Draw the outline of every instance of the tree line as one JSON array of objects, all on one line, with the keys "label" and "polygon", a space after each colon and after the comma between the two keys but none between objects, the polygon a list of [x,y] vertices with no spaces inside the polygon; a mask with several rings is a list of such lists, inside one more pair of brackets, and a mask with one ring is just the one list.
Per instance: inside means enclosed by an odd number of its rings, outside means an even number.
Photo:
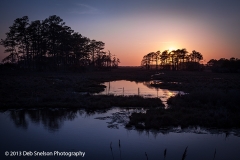
[{"label": "tree line", "polygon": [[105,43],[101,41],[93,40],[83,36],[79,33],[71,29],[71,27],[67,26],[59,16],[54,15],[50,16],[44,20],[38,20],[30,22],[28,16],[25,16],[21,18],[17,18],[14,22],[12,26],[9,27],[9,32],[6,33],[6,39],[1,39],[0,44],[5,47],[5,53],[10,53],[1,61],[5,64],[8,63],[17,65],[22,68],[33,69],[38,69],[42,70],[47,69],[53,70],[58,69],[79,68],[83,68],[87,66],[93,66],[99,68],[116,68],[121,61],[109,51],[107,52],[103,51],[105,46]]},{"label": "tree line", "polygon": [[211,60],[207,62],[207,67],[213,71],[214,72],[239,72],[240,74],[240,59],[232,57],[233,58],[228,59],[222,58],[218,60],[214,59],[211,59]]},{"label": "tree line", "polygon": [[203,57],[201,53],[194,50],[190,53],[184,48],[183,49],[171,50],[173,51],[166,50],[162,52],[159,51],[155,52],[151,52],[145,55],[144,56],[141,62],[141,66],[146,69],[155,69],[174,70],[198,70],[202,69],[202,65],[200,63],[201,60],[203,60]]}]

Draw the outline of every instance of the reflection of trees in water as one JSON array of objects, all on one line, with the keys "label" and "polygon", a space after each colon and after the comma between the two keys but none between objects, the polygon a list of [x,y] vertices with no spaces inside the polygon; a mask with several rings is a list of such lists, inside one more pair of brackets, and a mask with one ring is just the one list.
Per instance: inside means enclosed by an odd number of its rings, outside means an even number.
[{"label": "reflection of trees in water", "polygon": [[97,113],[99,114],[108,113],[106,112],[110,109],[102,109],[98,110],[94,109],[86,109],[81,111],[84,113],[85,113],[85,117],[89,117]]},{"label": "reflection of trees in water", "polygon": [[[3,111],[9,114],[10,118],[11,118],[16,126],[24,129],[28,128],[29,121],[30,121],[36,124],[43,124],[45,128],[51,131],[57,131],[62,126],[64,121],[68,120],[73,121],[78,115],[84,117],[89,117],[96,114],[96,113],[101,114],[108,112],[108,110],[94,110],[72,109],[39,109],[35,110],[19,110]],[[118,112],[112,113],[112,116],[102,117],[98,117],[94,119],[104,120],[108,119],[112,121],[108,122],[108,128],[112,128],[119,129],[118,125],[121,124],[129,131],[132,130],[136,130],[139,135],[146,134],[148,137],[150,133],[156,138],[159,133],[166,135],[171,132],[178,133],[187,133],[185,132],[200,134],[225,134],[225,140],[231,135],[240,137],[240,133],[239,129],[233,130],[214,130],[198,127],[193,127],[181,128],[180,126],[176,128],[171,126],[159,129],[160,130],[150,129],[145,129],[131,126],[131,127],[126,125],[129,120],[129,116],[133,113],[145,113],[146,111],[142,109],[130,108],[132,109],[122,109]]]},{"label": "reflection of trees in water", "polygon": [[159,81],[153,81],[155,80],[151,81],[145,81],[144,80],[143,85],[146,86],[151,89],[156,89],[156,90],[160,87],[151,86],[154,84],[159,84]]},{"label": "reflection of trees in water", "polygon": [[64,110],[60,109],[58,110],[47,110],[45,111],[39,110],[40,113],[39,113],[41,117],[41,121],[46,128],[53,131],[56,130],[58,130],[62,125],[65,120],[72,120],[76,117],[77,113],[77,110]]},{"label": "reflection of trees in water", "polygon": [[21,127],[25,129],[27,129],[28,124],[26,120],[25,114],[26,113],[22,110],[18,111],[10,111],[10,116],[12,119],[14,123],[17,127]]},{"label": "reflection of trees in water", "polygon": [[37,110],[14,110],[10,111],[10,116],[16,126],[25,129],[29,128],[28,127],[28,122],[31,121],[36,124],[38,124],[42,123],[46,129],[53,131],[57,130],[62,126],[64,121],[67,120],[73,120],[77,117],[77,113],[79,113],[81,115],[84,113],[86,113],[81,110],[77,109],[41,109]]},{"label": "reflection of trees in water", "polygon": [[168,135],[169,133],[173,131],[171,128],[165,129],[156,130],[154,129],[149,129],[149,130],[138,128],[126,128],[131,130],[133,129],[137,131],[138,135],[145,135],[149,137],[150,137],[150,133],[154,138],[156,138],[158,134]]},{"label": "reflection of trees in water", "polygon": [[107,111],[108,110],[103,110],[99,111],[93,110],[73,109],[42,109],[30,110],[26,110],[22,109],[24,110],[13,110],[9,111],[9,114],[11,118],[16,126],[27,130],[29,121],[30,121],[36,124],[43,124],[45,128],[51,131],[56,131],[62,126],[64,121],[68,120],[73,121],[79,114],[80,116],[84,115],[84,117],[88,117],[95,114],[96,112],[99,113],[106,113]]}]

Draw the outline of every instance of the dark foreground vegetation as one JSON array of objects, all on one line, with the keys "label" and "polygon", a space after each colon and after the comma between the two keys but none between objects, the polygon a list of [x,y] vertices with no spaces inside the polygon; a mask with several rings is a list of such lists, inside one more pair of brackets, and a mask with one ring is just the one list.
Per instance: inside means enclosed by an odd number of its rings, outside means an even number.
[{"label": "dark foreground vegetation", "polygon": [[154,98],[150,98],[146,99],[139,96],[128,96],[130,97],[107,95],[93,95],[95,93],[103,92],[106,86],[99,84],[102,82],[121,79],[136,80],[146,80],[146,74],[150,78],[151,72],[144,71],[145,75],[141,75],[141,69],[137,68],[120,68],[115,71],[88,71],[79,73],[66,71],[52,72],[38,72],[18,69],[12,70],[12,69],[0,71],[1,75],[0,84],[0,104],[1,108],[17,108],[21,107],[25,108],[30,107],[76,107],[92,109],[105,109],[114,106],[126,107],[130,106],[135,107],[158,107],[163,106],[160,99]]},{"label": "dark foreground vegetation", "polygon": [[[109,109],[113,106],[124,107],[138,107],[142,108],[163,107],[163,104],[162,104],[160,99],[156,98],[149,98],[147,99],[140,96],[125,96],[103,95],[92,95],[86,94],[82,95],[77,93],[68,94],[70,93],[66,94],[60,95],[49,95],[52,97],[44,97],[38,98],[38,97],[26,99],[22,97],[21,98],[21,99],[18,98],[13,101],[9,100],[10,99],[3,100],[3,103],[1,108],[5,109],[10,108],[35,108],[42,107],[46,108],[50,107],[59,108],[63,107],[64,108],[83,108],[89,110]],[[12,107],[7,107],[10,106]]]},{"label": "dark foreground vegetation", "polygon": [[[233,127],[239,128],[240,126],[239,114],[240,116],[239,102],[225,102],[225,99],[221,100],[222,97],[220,96],[216,104],[212,104],[215,100],[214,98],[207,103],[201,102],[200,99],[202,98],[206,98],[206,96],[201,97],[196,99],[190,99],[195,97],[197,95],[192,95],[188,94],[190,95],[185,95],[180,98],[179,95],[173,98],[169,99],[168,103],[171,104],[171,108],[165,110],[163,109],[151,109],[146,112],[146,114],[138,113],[133,113],[127,126],[134,126],[139,129],[161,129],[166,128],[172,126],[176,127],[180,126],[183,127],[187,127],[191,126],[194,127],[198,126],[210,128],[235,128]],[[240,99],[239,95],[235,95],[230,99],[236,98]]]},{"label": "dark foreground vegetation", "polygon": [[240,78],[239,74],[228,73],[196,72],[165,72],[165,74],[158,74],[152,77],[159,80],[148,85],[163,88],[169,88],[173,90],[185,91],[187,94],[178,94],[177,96],[169,98],[168,101],[169,109],[151,109],[146,112],[146,114],[140,113],[134,113],[130,118],[130,122],[126,125],[129,127],[134,126],[139,129],[159,129],[171,126],[180,126],[184,127],[195,126],[199,126],[211,128],[227,128],[240,127],[240,122],[239,118],[240,112],[240,83],[239,85]]},{"label": "dark foreground vegetation", "polygon": [[211,69],[213,72],[224,73],[236,73],[236,72],[240,73],[240,59],[232,57],[233,58],[228,59],[222,58],[218,60],[214,59],[212,59],[207,63],[207,67]]}]

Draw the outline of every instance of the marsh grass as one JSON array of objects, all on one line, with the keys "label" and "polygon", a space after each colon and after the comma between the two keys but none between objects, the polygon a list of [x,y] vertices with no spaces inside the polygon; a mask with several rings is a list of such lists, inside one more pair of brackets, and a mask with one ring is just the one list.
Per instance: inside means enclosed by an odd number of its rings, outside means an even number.
[{"label": "marsh grass", "polygon": [[164,160],[166,159],[167,149],[167,147],[164,151]]},{"label": "marsh grass", "polygon": [[[176,126],[180,126],[184,128],[192,126],[197,126],[211,128],[218,128],[222,129],[227,128],[240,127],[240,120],[239,118],[240,110],[237,99],[229,101],[223,97],[216,98],[216,103],[212,100],[205,100],[206,103],[200,102],[200,96],[196,96],[196,100],[189,97],[195,97],[195,95],[189,95],[179,96],[171,98],[168,102],[172,106],[168,109],[156,108],[152,108],[146,111],[146,113],[132,113],[129,123],[126,125],[129,127],[133,126],[137,129],[159,129],[167,127]],[[231,98],[239,95],[229,95]]]},{"label": "marsh grass", "polygon": [[57,93],[53,92],[55,93],[49,93],[46,95],[39,96],[37,101],[35,97],[31,97],[19,98],[12,100],[9,98],[4,99],[0,102],[1,106],[1,108],[5,108],[12,107],[12,108],[21,107],[27,108],[32,107],[74,107],[90,109],[102,109],[111,108],[112,106],[125,107],[149,107],[147,108],[156,107],[164,107],[160,99],[156,98],[144,98],[140,96],[125,96],[103,95],[89,95],[91,94],[82,95],[74,93],[67,93],[67,92],[60,94],[61,93]]},{"label": "marsh grass", "polygon": [[114,160],[114,157],[112,149],[112,141],[110,144],[110,148],[113,160]]},{"label": "marsh grass", "polygon": [[223,90],[217,89],[201,89],[190,92],[189,94],[182,95],[179,95],[179,94],[174,97],[169,98],[167,102],[172,106],[175,108],[178,107],[192,108],[207,109],[218,109],[223,108],[228,110],[235,111],[240,110],[240,90],[234,89],[228,90],[227,92]]},{"label": "marsh grass", "polygon": [[119,141],[119,148],[120,156],[120,160],[122,160],[121,152],[121,148],[120,139]]},{"label": "marsh grass", "polygon": [[[240,84],[238,83],[240,80],[240,74],[224,73],[201,72],[194,72],[182,71],[174,72],[166,71],[162,74],[157,76],[152,76],[152,79],[161,81],[161,83],[156,84],[152,84],[152,86],[157,87],[159,87],[163,89],[179,90],[187,92],[190,92],[195,90],[204,89],[221,89],[226,91],[230,89],[240,89]],[[176,83],[171,83],[171,82],[175,82]]]},{"label": "marsh grass", "polygon": [[148,160],[148,156],[146,152],[145,153],[146,159]]},{"label": "marsh grass", "polygon": [[153,72],[144,71],[139,68],[121,68],[121,67],[113,72],[111,71],[92,71],[80,73],[70,72],[48,72],[14,71],[0,71],[1,76],[0,83],[0,108],[17,107],[73,107],[96,108],[100,109],[104,108],[108,108],[114,106],[144,107],[151,106],[161,106],[161,102],[156,99],[143,100],[140,96],[136,97],[115,97],[111,95],[107,96],[91,96],[91,94],[103,91],[106,86],[99,84],[103,82],[114,80],[126,79],[131,80],[144,80],[148,79]]},{"label": "marsh grass", "polygon": [[[187,146],[184,151],[181,157],[181,160],[185,160],[187,156],[188,146]],[[113,151],[112,146],[112,141],[110,144],[110,148],[112,156],[113,160],[114,158],[113,153],[112,149]],[[166,159],[167,153],[167,148],[165,148],[163,154],[164,152],[164,160]],[[148,156],[147,152],[144,153],[147,160],[149,159]],[[216,155],[216,150],[215,148],[213,160],[215,159]],[[121,152],[120,147],[121,149],[120,141],[120,139],[118,145],[119,143],[118,147],[119,145],[119,149]],[[120,155],[120,159],[122,159],[121,154]]]},{"label": "marsh grass", "polygon": [[182,160],[186,160],[185,159],[187,155],[187,153],[188,145],[185,149],[185,150],[182,156]]},{"label": "marsh grass", "polygon": [[216,155],[216,148],[215,150],[213,160],[215,159]]}]

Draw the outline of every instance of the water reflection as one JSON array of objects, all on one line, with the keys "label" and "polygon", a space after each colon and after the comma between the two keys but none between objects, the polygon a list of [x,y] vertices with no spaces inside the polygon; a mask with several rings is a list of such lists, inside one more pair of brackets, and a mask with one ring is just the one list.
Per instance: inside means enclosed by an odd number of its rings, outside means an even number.
[{"label": "water reflection", "polygon": [[84,112],[82,110],[74,109],[43,109],[31,110],[24,109],[20,110],[11,110],[7,112],[11,118],[17,128],[27,129],[29,124],[29,121],[36,124],[36,125],[41,124],[43,124],[45,128],[51,131],[57,131],[63,124],[65,120],[73,120],[77,117],[77,113],[79,113],[81,116]]},{"label": "water reflection", "polygon": [[44,128],[50,131],[58,131],[63,125],[65,121],[72,121],[79,116],[86,117],[90,117],[95,115],[96,114],[100,114],[102,115],[107,113],[107,114],[108,115],[103,117],[99,116],[94,119],[104,120],[108,120],[107,125],[108,123],[108,128],[113,128],[118,129],[119,125],[125,126],[128,122],[129,121],[129,117],[133,112],[140,113],[138,112],[144,113],[147,111],[144,109],[139,108],[135,109],[120,109],[112,110],[108,114],[106,110],[96,110],[72,109],[60,109],[56,108],[54,109],[30,109],[10,110],[5,112],[10,118],[14,124],[17,128],[26,129],[24,130],[28,129],[29,123],[34,123],[35,125],[39,125],[43,124]]},{"label": "water reflection", "polygon": [[156,80],[152,81],[138,82],[132,81],[121,80],[117,81],[105,82],[104,84],[106,87],[104,91],[98,94],[105,94],[124,95],[139,95],[145,97],[154,98],[156,97],[161,99],[165,106],[167,106],[167,99],[171,97],[172,96],[174,96],[179,93],[181,94],[185,94],[181,91],[174,91],[166,89],[157,88],[152,86],[151,84],[154,83],[161,83],[161,82]]},{"label": "water reflection", "polygon": [[[167,128],[160,131],[148,130],[144,130],[126,129],[124,125],[128,120],[128,116],[133,112],[143,112],[146,110],[140,109],[126,109],[114,108],[107,111],[100,112],[96,111],[87,111],[80,109],[50,109],[28,110],[9,110],[4,112],[0,112],[0,128],[4,129],[4,132],[1,132],[0,140],[4,145],[4,149],[1,146],[0,153],[3,153],[8,150],[46,151],[85,151],[87,156],[83,158],[88,160],[95,159],[112,159],[112,155],[117,159],[146,159],[145,151],[150,159],[159,159],[164,158],[164,152],[167,148],[166,159],[180,159],[187,145],[188,151],[186,159],[212,159],[214,154],[215,148],[217,149],[216,158],[222,160],[226,159],[237,160],[240,156],[239,150],[240,138],[236,136],[239,131],[222,131],[214,130],[210,132],[199,127],[183,129],[181,127],[173,128]],[[69,157],[49,157],[52,159],[69,159]],[[119,140],[121,140],[121,149],[119,152]],[[4,154],[1,154],[0,159],[5,159]],[[109,147],[112,141],[112,154]],[[34,159],[41,159],[44,157],[34,157]],[[21,157],[24,159],[27,157]]]},{"label": "water reflection", "polygon": [[[132,108],[134,109],[129,108],[123,109],[125,108],[119,109],[115,108],[115,112],[110,115],[102,117],[102,116],[94,118],[96,119],[103,120],[107,120],[108,128],[117,129],[119,128],[119,125],[123,126],[127,126],[126,125],[129,121],[129,116],[133,113],[146,113],[146,109],[140,108],[142,109],[136,108]],[[129,129],[133,129],[131,128],[126,128]]]},{"label": "water reflection", "polygon": [[85,118],[92,117],[97,120],[105,120],[107,128],[116,129],[120,129],[118,128],[123,127],[129,130],[136,130],[140,134],[144,133],[149,134],[150,131],[155,136],[160,133],[165,135],[171,132],[178,133],[184,133],[209,134],[224,134],[226,139],[231,135],[240,136],[240,131],[236,129],[228,130],[207,129],[198,127],[181,128],[181,126],[175,127],[166,127],[159,130],[149,130],[137,129],[133,127],[126,127],[129,121],[129,116],[133,113],[146,113],[146,109],[140,108],[120,108],[116,107],[108,110],[89,110],[73,108],[74,109],[60,109],[56,108],[48,109],[30,109],[10,110],[3,112],[9,116],[11,120],[17,128],[21,128],[22,129],[27,130],[30,123],[37,125],[43,125],[46,130],[53,132],[59,131],[59,129],[63,126],[65,121],[73,121],[80,116]]},{"label": "water reflection", "polygon": [[28,125],[28,123],[25,116],[25,112],[23,111],[10,111],[10,114],[9,114],[14,123],[16,127],[20,127],[24,129],[27,129]]}]

